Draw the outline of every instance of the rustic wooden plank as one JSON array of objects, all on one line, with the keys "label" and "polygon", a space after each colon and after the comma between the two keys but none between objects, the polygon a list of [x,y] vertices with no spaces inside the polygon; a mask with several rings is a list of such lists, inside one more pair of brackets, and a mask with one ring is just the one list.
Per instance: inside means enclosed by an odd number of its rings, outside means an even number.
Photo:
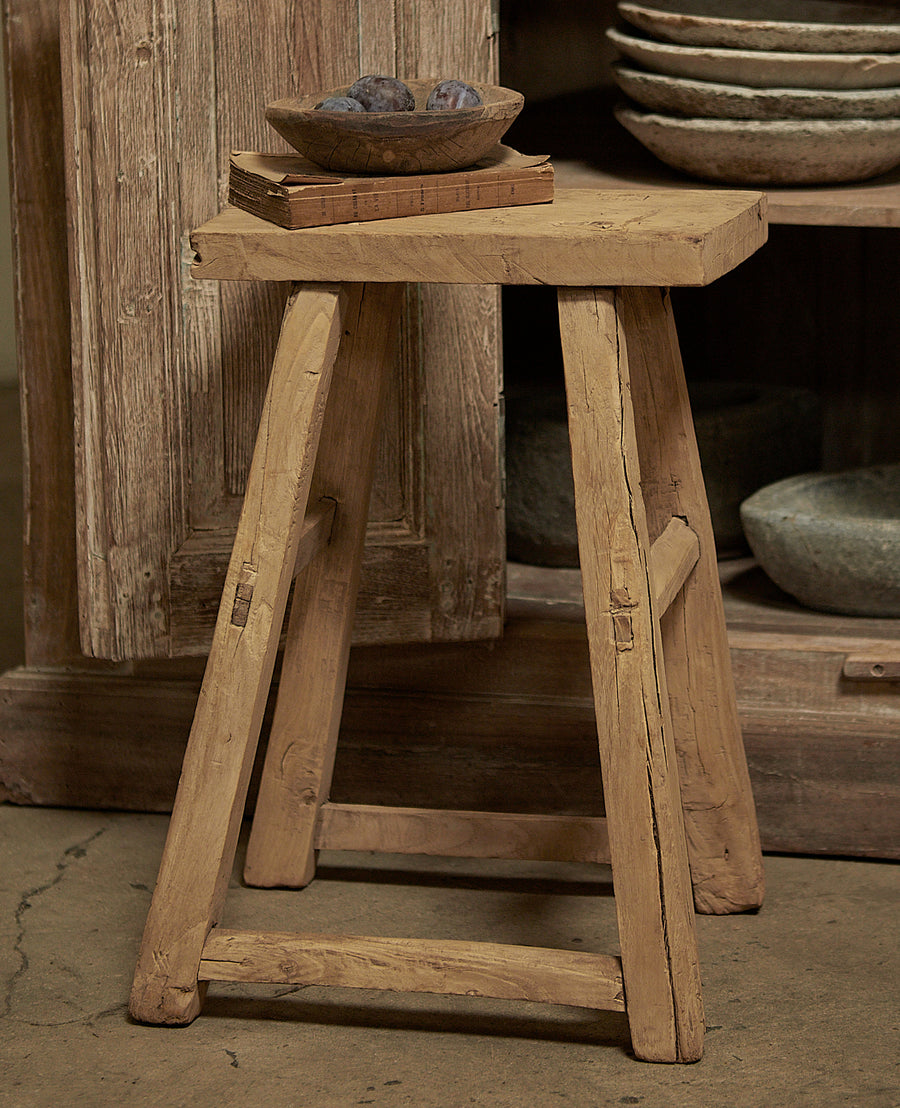
[{"label": "rustic wooden plank", "polygon": [[[288,149],[263,118],[267,101],[354,79],[363,63],[388,72],[405,65],[410,41],[440,39],[444,53],[462,65],[464,49],[480,67],[493,50],[464,29],[480,26],[490,0],[478,0],[450,20],[420,4],[398,6],[391,0],[264,0],[251,11],[237,0],[186,5],[133,0],[95,10],[83,0],[67,0],[62,9],[67,47],[62,68],[70,123],[66,130],[72,224],[78,435],[82,648],[93,655],[122,660],[208,651],[216,602],[204,590],[221,591],[230,539],[203,564],[182,547],[198,530],[233,537],[287,289],[281,282],[218,285],[191,279],[188,230],[212,216],[225,197],[231,148]],[[499,340],[495,290],[459,290],[436,299],[425,322],[418,291],[411,292],[400,370],[394,377],[372,504],[378,549],[372,557],[387,604],[380,612],[387,639],[496,636],[501,628],[503,536],[499,471]],[[454,607],[438,582],[446,565],[466,587]],[[395,621],[410,569],[418,575],[408,595],[419,607]],[[477,490],[471,502],[439,486],[453,477]],[[426,408],[441,436],[425,450],[421,412]],[[406,546],[420,542],[428,557],[411,559]],[[370,638],[376,610],[363,607]],[[73,611],[73,595],[53,611]],[[457,330],[455,312],[471,322]]]},{"label": "rustic wooden plank", "polygon": [[321,808],[315,843],[317,849],[354,850],[464,857],[505,858],[541,861],[578,861],[607,864],[610,860],[605,818],[579,817],[366,805],[345,805],[328,802]]},{"label": "rustic wooden plank", "polygon": [[683,586],[688,575],[696,564],[700,554],[699,541],[696,534],[679,517],[673,517],[659,537],[652,543],[649,556],[649,567],[651,586],[659,614],[667,611],[675,596]]},{"label": "rustic wooden plank", "polygon": [[[297,580],[289,620],[278,696],[244,870],[247,884],[301,886],[311,881],[315,866],[313,841],[319,806],[328,798],[340,723],[374,463],[375,440],[399,319],[403,286],[382,284],[355,287],[343,321],[343,337],[333,373],[333,385],[325,415],[311,486],[314,498],[328,497],[339,505],[328,546]],[[260,449],[265,449],[264,428],[260,429]]]},{"label": "rustic wooden plank", "polygon": [[191,235],[198,257],[193,269],[196,277],[230,280],[394,280],[484,284],[694,286],[708,284],[738,265],[766,241],[765,196],[747,191],[660,191],[648,199],[647,193],[558,190],[552,204],[437,215],[288,231],[232,207],[222,212]]},{"label": "rustic wooden plank", "polygon": [[[501,330],[499,289],[469,283],[461,285],[422,285],[417,288],[417,327],[409,327],[409,341],[417,343],[427,375],[424,382],[422,433],[426,470],[421,506],[425,527],[438,538],[429,546],[433,639],[493,638],[501,634],[505,592],[505,517],[503,512],[501,399]],[[429,5],[418,0],[397,0],[395,71],[398,76],[457,75],[468,81],[497,83],[500,76],[495,2]]]},{"label": "rustic wooden plank", "polygon": [[199,972],[202,980],[318,985],[462,995],[545,1002],[616,1011],[625,1011],[620,960],[613,956],[561,950],[464,941],[313,935],[214,929],[206,940]]},{"label": "rustic wooden plank", "polygon": [[[177,177],[175,150],[170,138],[176,96],[173,84],[171,21],[163,9],[140,4],[97,7],[73,0],[61,6],[62,68],[65,91],[67,192],[71,202],[72,338],[75,411],[79,591],[82,647],[87,654],[121,658],[122,643],[157,642],[164,651],[168,635],[166,562],[170,537],[184,530],[184,509],[180,479],[187,461],[179,414],[185,409],[181,375],[181,321],[170,289],[179,280],[180,246],[172,215]],[[140,228],[155,249],[134,249],[135,228]],[[143,125],[122,127],[120,121],[138,119]],[[115,292],[110,289],[109,274],[115,274]]]},{"label": "rustic wooden plank", "polygon": [[498,78],[499,29],[496,25],[497,10],[488,4],[440,6],[424,4],[419,0],[398,0],[398,75],[417,76],[459,76],[464,80],[496,83]]},{"label": "rustic wooden plank", "polygon": [[[900,174],[895,170],[874,182],[840,185],[825,185],[814,188],[771,187],[766,189],[769,202],[769,224],[890,228],[900,228]],[[569,160],[555,161],[558,182],[566,187],[577,188],[625,189],[690,188],[718,187],[685,176],[648,157],[637,173],[617,166],[614,154],[604,166]]]},{"label": "rustic wooden plank", "polygon": [[[435,626],[432,610],[432,544],[424,537],[411,537],[404,527],[396,528],[371,526],[369,532],[353,632],[353,644],[421,642],[434,638]],[[199,656],[208,652],[211,639],[211,626],[218,608],[234,537],[233,531],[218,528],[208,531],[195,531],[170,561],[170,601],[172,612],[172,653],[177,656]],[[397,591],[397,581],[406,581],[406,589],[402,594]],[[484,623],[478,622],[485,635],[476,637],[490,637]]]},{"label": "rustic wooden plank", "polygon": [[696,907],[704,912],[727,912],[760,906],[764,882],[755,812],[740,733],[713,537],[686,386],[669,297],[658,290],[629,289],[623,297],[637,436],[646,511],[651,534],[659,534],[673,516],[683,517],[699,539],[700,556],[695,569],[661,621],[668,687],[681,782]]},{"label": "rustic wooden plank", "polygon": [[337,505],[334,500],[323,499],[308,509],[301,528],[294,570],[295,576],[304,570],[309,564],[325,547],[330,539]]},{"label": "rustic wooden plank", "polygon": [[497,370],[500,341],[499,290],[445,285],[421,285],[421,330],[418,335],[424,364],[430,368],[422,416],[422,430],[429,477],[423,511],[427,530],[442,537],[429,546],[433,637],[439,639],[469,639],[499,636],[503,630],[494,613],[503,611],[505,602],[505,523],[503,483],[501,404],[502,380]]},{"label": "rustic wooden plank", "polygon": [[[31,0],[5,0],[3,26],[7,83],[13,263],[15,279],[16,347],[21,390],[24,482],[24,610],[26,657],[32,666],[61,664],[79,654],[75,541],[74,458],[72,447],[73,412],[66,209],[58,184],[65,179],[65,170],[58,4]],[[40,89],[40,112],[34,111],[36,89]]]},{"label": "rustic wooden plank", "polygon": [[[170,221],[168,241],[142,243],[147,252],[164,251],[169,253],[172,298],[180,331],[173,336],[181,349],[166,371],[179,380],[180,406],[168,414],[173,425],[186,440],[184,463],[174,468],[173,481],[180,483],[176,501],[178,511],[168,543],[177,548],[198,521],[209,521],[225,487],[224,462],[227,435],[223,419],[225,411],[221,367],[223,362],[222,297],[219,288],[189,280],[189,228],[218,209],[220,187],[217,145],[220,122],[217,111],[217,70],[214,45],[216,38],[214,0],[199,0],[189,5],[169,4],[169,13],[177,6],[175,17],[165,20],[164,33],[171,44],[168,54],[168,95],[176,101],[169,106],[161,143],[175,151],[167,187]],[[170,633],[174,631],[170,600]]]},{"label": "rustic wooden plank", "polygon": [[864,653],[848,655],[845,659],[842,669],[843,676],[851,680],[881,682],[900,681],[900,651],[895,649],[888,652],[868,650]]},{"label": "rustic wooden plank", "polygon": [[[339,803],[438,805],[530,812],[539,798],[541,812],[595,815],[602,811],[595,784],[597,748],[585,635],[576,624],[562,624],[564,635],[519,637],[519,623],[513,620],[503,641],[488,653],[471,644],[422,647],[423,667],[403,648],[367,648],[365,666],[351,654],[351,685],[346,696],[332,798]],[[900,860],[898,840],[900,700],[888,687],[856,683],[851,712],[839,675],[844,655],[740,649],[732,650],[739,712],[764,850]],[[200,674],[180,678],[17,668],[0,677],[0,798],[9,803],[170,813],[200,684]],[[549,646],[568,696],[535,695],[534,666],[519,665],[518,657],[545,657]],[[473,690],[468,697],[440,687],[455,681]],[[254,804],[257,783],[251,778],[249,805]],[[518,692],[511,683],[516,672],[522,676]],[[473,648],[480,665],[471,666]]]},{"label": "rustic wooden plank", "polygon": [[261,423],[259,440],[217,621],[217,629],[197,705],[157,883],[146,924],[132,989],[131,1012],[135,1018],[155,1023],[186,1023],[196,1017],[203,999],[195,975],[202,944],[221,907],[231,872],[252,766],[275,663],[279,634],[285,612],[333,367],[341,339],[346,294],[335,287],[306,287],[297,291],[287,308]]},{"label": "rustic wooden plank", "polygon": [[623,315],[621,290],[595,289],[560,289],[558,294],[582,579],[598,735],[632,1043],[639,1057],[657,1061],[696,1060],[702,1053],[704,1023],[687,852],[658,617],[654,613],[647,557],[650,545],[641,487],[641,476],[629,384],[628,340],[632,337]]}]

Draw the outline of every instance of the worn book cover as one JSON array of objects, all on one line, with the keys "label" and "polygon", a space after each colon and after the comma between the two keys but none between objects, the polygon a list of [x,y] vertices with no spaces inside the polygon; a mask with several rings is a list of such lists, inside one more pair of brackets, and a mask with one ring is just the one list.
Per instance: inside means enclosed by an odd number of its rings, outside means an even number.
[{"label": "worn book cover", "polygon": [[526,156],[500,144],[492,152],[470,168],[451,172],[397,176],[355,176],[324,170],[298,155],[233,152],[230,164],[229,203],[288,229],[408,216],[548,202],[553,199],[554,173],[548,155]]}]

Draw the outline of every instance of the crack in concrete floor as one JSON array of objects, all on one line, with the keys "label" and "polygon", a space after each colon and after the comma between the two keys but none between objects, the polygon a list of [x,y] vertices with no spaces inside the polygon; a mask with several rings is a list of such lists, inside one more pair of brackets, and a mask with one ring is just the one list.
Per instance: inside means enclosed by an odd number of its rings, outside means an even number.
[{"label": "crack in concrete floor", "polygon": [[80,841],[73,844],[64,850],[61,858],[55,864],[56,872],[51,879],[22,893],[14,915],[16,933],[13,945],[13,952],[19,961],[19,965],[7,979],[0,1008],[0,1018],[5,1018],[11,1015],[13,1006],[13,995],[19,982],[28,972],[30,965],[28,955],[24,947],[27,930],[25,922],[25,913],[33,907],[34,901],[59,885],[72,865],[86,856],[91,845],[106,832],[107,828],[102,827]]}]

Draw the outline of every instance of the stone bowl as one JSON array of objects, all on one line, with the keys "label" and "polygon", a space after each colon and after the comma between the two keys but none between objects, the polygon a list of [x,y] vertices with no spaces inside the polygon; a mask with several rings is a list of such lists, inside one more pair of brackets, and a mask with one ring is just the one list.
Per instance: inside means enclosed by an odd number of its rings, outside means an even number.
[{"label": "stone bowl", "polygon": [[900,53],[809,53],[680,45],[661,42],[613,27],[606,30],[606,36],[622,55],[652,71],[690,78],[766,88],[780,87],[854,89],[897,86],[900,82]]},{"label": "stone bowl", "polygon": [[688,382],[689,396],[718,557],[722,559],[746,555],[747,546],[740,518],[740,504],[754,491],[788,475],[805,472],[822,464],[822,413],[819,395],[807,388],[733,380],[697,380]]},{"label": "stone bowl", "polygon": [[315,107],[327,97],[347,95],[348,85],[295,99],[282,99],[266,106],[266,120],[295,150],[317,165],[333,171],[360,174],[410,174],[452,171],[469,167],[487,154],[500,140],[522,109],[524,98],[519,92],[498,86],[473,83],[473,87],[481,94],[484,103],[476,108],[429,111],[423,105],[439,79],[407,79],[406,83],[416,99],[415,111],[361,113],[324,111]]},{"label": "stone bowl", "polygon": [[693,117],[744,119],[871,119],[900,117],[900,87],[856,90],[828,90],[789,88],[763,88],[669,76],[629,67],[620,62],[612,65],[612,74],[620,89],[632,100],[651,111]]},{"label": "stone bowl", "polygon": [[643,145],[661,161],[681,172],[701,179],[743,185],[783,185],[841,183],[865,180],[887,172],[900,164],[900,119],[844,120],[746,120],[685,117],[640,111],[622,105],[615,109],[615,117]]},{"label": "stone bowl", "polygon": [[716,4],[709,0],[619,0],[618,11],[632,25],[657,38],[681,44],[779,51],[846,53],[851,52],[890,52],[900,50],[900,10],[895,6],[815,0],[728,0],[727,4]]},{"label": "stone bowl", "polygon": [[859,468],[838,473],[811,473],[784,479],[757,491],[742,503],[740,511],[745,534],[756,559],[775,584],[807,607],[831,613],[875,617],[900,617],[900,464]]},{"label": "stone bowl", "polygon": [[[821,406],[817,395],[808,389],[733,381],[698,381],[687,383],[718,557],[722,559],[746,555],[747,549],[739,513],[740,503],[758,488],[789,474],[801,472],[821,464]],[[564,390],[539,386],[510,392],[506,401],[506,430],[507,543],[510,560],[549,567],[575,568],[579,565],[573,483]]]}]

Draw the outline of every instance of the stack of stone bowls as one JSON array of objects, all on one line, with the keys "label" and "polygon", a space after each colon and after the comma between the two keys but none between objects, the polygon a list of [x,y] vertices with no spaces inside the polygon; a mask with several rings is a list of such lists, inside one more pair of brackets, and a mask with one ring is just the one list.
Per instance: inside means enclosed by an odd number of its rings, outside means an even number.
[{"label": "stack of stone bowls", "polygon": [[617,9],[624,23],[606,32],[621,56],[613,65],[613,76],[629,100],[616,108],[617,119],[662,162],[690,176],[712,181],[746,185],[819,185],[866,180],[885,174],[900,165],[900,7],[815,0],[676,0],[618,0]]}]

